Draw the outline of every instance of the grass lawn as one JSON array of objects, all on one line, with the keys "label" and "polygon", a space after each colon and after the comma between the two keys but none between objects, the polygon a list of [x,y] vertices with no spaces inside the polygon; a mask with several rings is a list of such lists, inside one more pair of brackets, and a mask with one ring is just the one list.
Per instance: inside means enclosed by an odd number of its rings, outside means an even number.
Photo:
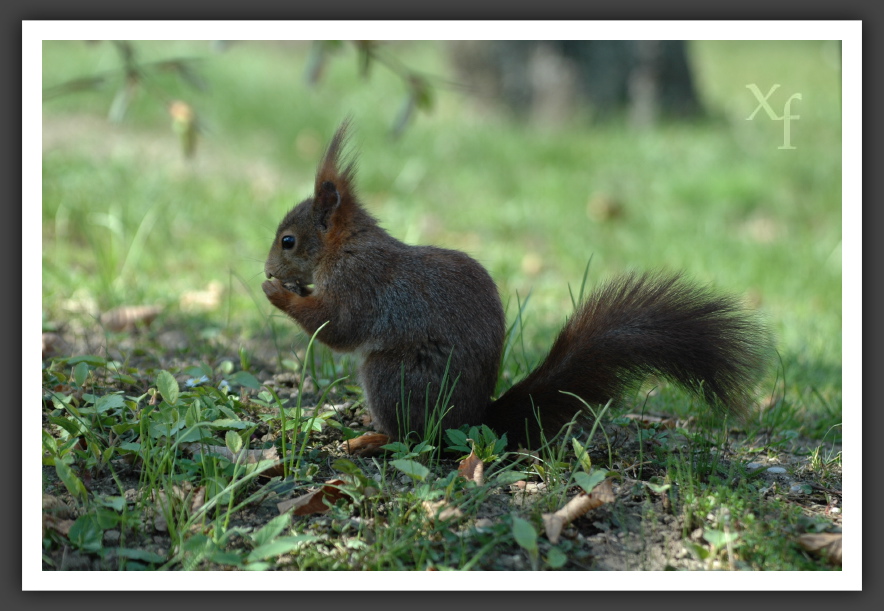
[{"label": "grass lawn", "polygon": [[[389,134],[407,94],[401,80],[377,63],[363,80],[352,47],[338,49],[314,87],[304,84],[311,51],[306,43],[238,43],[220,51],[206,42],[136,42],[139,63],[192,57],[202,90],[173,70],[152,71],[117,123],[107,117],[121,109],[120,80],[111,75],[103,87],[44,98],[42,146],[42,326],[51,348],[43,361],[43,416],[44,568],[289,569],[650,569],[831,570],[829,561],[800,547],[802,534],[841,532],[842,320],[841,79],[839,47],[823,42],[705,42],[689,43],[690,59],[707,118],[641,130],[617,119],[602,123],[580,116],[542,127],[484,107],[444,83],[455,79],[442,43],[395,43],[384,50],[410,67],[434,76],[433,111],[417,114],[397,139]],[[346,115],[354,120],[361,199],[392,235],[409,243],[428,243],[469,252],[495,277],[512,322],[523,304],[520,341],[505,362],[500,386],[508,386],[542,356],[567,315],[588,263],[588,287],[625,270],[667,268],[741,296],[760,311],[777,339],[778,360],[753,419],[740,429],[688,416],[702,412],[688,394],[664,385],[632,399],[634,408],[678,419],[675,430],[658,423],[644,429],[621,413],[605,414],[596,429],[574,429],[576,442],[559,442],[533,458],[508,454],[489,431],[471,432],[485,441],[485,484],[457,478],[457,435],[400,447],[377,459],[347,459],[335,448],[361,429],[360,390],[352,380],[352,361],[317,345],[269,305],[261,291],[263,264],[278,222],[291,206],[310,194],[316,164],[330,135]],[[114,74],[121,60],[111,43],[44,42],[43,90],[80,76]],[[606,471],[614,478],[615,501],[572,523],[556,545],[544,537],[542,514],[554,511],[579,491],[587,476]],[[277,504],[334,479],[344,491],[327,512],[302,516],[278,511]],[[186,159],[167,110],[171,100],[185,100],[196,112],[200,129],[194,156]],[[764,93],[780,82],[768,102],[777,113],[794,92],[791,150],[783,150],[783,124],[757,112],[750,82]],[[269,478],[265,463],[241,464],[222,450],[276,450],[282,466]],[[140,306],[150,306],[149,325],[111,325],[111,312],[137,320]],[[460,517],[443,520],[427,507],[456,507]],[[47,496],[63,506],[64,517],[45,509]],[[212,445],[216,452],[188,451],[195,442]]]}]

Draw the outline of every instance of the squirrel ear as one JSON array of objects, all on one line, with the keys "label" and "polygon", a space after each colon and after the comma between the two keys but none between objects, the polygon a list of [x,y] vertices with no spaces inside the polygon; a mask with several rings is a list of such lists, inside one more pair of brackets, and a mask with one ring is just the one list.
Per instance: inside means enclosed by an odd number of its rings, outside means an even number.
[{"label": "squirrel ear", "polygon": [[320,185],[316,192],[313,204],[313,217],[315,225],[323,231],[327,231],[330,217],[339,206],[341,202],[341,196],[333,182],[329,181],[324,181]]},{"label": "squirrel ear", "polygon": [[314,186],[313,211],[313,217],[316,227],[324,232],[329,231],[332,217],[355,205],[355,195],[353,187],[353,183],[355,172],[355,160],[343,163],[341,157],[342,150],[346,144],[349,121],[347,119],[339,128],[335,134],[317,171]]}]

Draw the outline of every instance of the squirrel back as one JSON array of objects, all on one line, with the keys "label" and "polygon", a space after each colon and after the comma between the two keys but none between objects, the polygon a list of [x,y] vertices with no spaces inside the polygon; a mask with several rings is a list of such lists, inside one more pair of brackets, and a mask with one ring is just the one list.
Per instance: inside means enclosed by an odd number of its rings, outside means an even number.
[{"label": "squirrel back", "polygon": [[261,286],[271,303],[332,349],[359,354],[359,376],[374,428],[396,440],[414,432],[426,436],[430,413],[437,405],[445,411],[440,423],[442,429],[484,423],[517,443],[538,443],[541,426],[551,437],[581,409],[580,402],[561,391],[576,394],[591,405],[621,397],[650,374],[662,376],[693,391],[722,413],[742,415],[751,403],[751,391],[767,369],[770,342],[764,327],[732,297],[719,295],[682,279],[679,275],[652,274],[620,276],[593,293],[568,320],[543,363],[496,401],[492,401],[505,337],[505,316],[495,283],[480,264],[462,252],[427,246],[409,246],[390,236],[360,204],[355,188],[355,162],[342,160],[348,125],[344,122],[335,135],[317,172],[313,195],[293,208],[279,225],[265,265],[266,281]]}]

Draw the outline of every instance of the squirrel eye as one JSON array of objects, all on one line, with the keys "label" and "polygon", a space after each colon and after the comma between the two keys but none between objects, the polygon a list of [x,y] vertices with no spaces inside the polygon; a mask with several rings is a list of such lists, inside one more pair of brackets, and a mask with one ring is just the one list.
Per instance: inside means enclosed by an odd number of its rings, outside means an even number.
[{"label": "squirrel eye", "polygon": [[287,235],[282,237],[281,244],[282,248],[287,250],[294,248],[296,242],[294,237],[290,235]]}]

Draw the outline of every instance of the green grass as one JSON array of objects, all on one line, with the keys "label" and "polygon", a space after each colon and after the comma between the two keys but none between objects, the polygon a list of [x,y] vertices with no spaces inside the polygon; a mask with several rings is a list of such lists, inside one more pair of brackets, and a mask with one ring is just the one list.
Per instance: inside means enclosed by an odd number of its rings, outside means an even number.
[{"label": "green grass", "polygon": [[[748,435],[768,436],[758,447],[739,445],[746,454],[807,451],[821,472],[834,463],[827,449],[841,438],[841,117],[839,72],[825,62],[831,47],[819,42],[693,42],[690,51],[698,87],[709,117],[640,131],[618,121],[600,124],[577,118],[559,127],[537,128],[506,115],[481,112],[456,91],[438,88],[433,113],[419,115],[398,140],[388,134],[405,94],[401,81],[379,68],[360,81],[353,53],[337,56],[318,85],[308,89],[303,79],[307,48],[298,44],[243,43],[215,55],[205,43],[138,43],[143,60],[196,56],[209,90],[197,93],[170,74],[159,75],[133,102],[122,124],[105,121],[115,87],[45,100],[42,176],[42,301],[44,327],[74,329],[116,305],[164,304],[160,322],[186,335],[175,375],[204,362],[217,393],[222,363],[238,363],[237,350],[267,356],[277,369],[293,370],[309,339],[273,310],[260,292],[263,263],[278,221],[290,206],[309,194],[318,157],[337,124],[347,115],[354,117],[361,199],[393,235],[410,243],[430,243],[466,251],[486,266],[498,283],[512,321],[528,295],[519,343],[503,370],[503,386],[513,382],[517,362],[537,362],[572,307],[568,284],[576,291],[590,256],[589,287],[626,269],[668,268],[744,296],[763,313],[775,335],[782,368],[766,384],[779,403],[748,424]],[[483,490],[450,490],[442,464],[437,482],[388,493],[384,518],[403,526],[398,533],[351,519],[341,506],[315,534],[346,530],[354,548],[338,548],[328,539],[323,553],[301,555],[294,568],[409,568],[486,566],[489,550],[503,546],[518,554],[511,526],[475,531],[458,543],[410,508],[422,496],[454,498],[471,508]],[[781,524],[798,523],[794,507],[749,505],[750,490],[730,491],[726,478],[697,476],[690,459],[671,461],[672,449],[653,459],[658,468],[676,473],[682,490],[695,485],[698,494],[680,499],[692,515],[709,515],[708,499],[735,494],[715,503],[756,517],[741,523],[746,568],[809,568],[790,546],[783,554],[764,542],[771,514]],[[117,67],[117,57],[108,44],[44,42],[43,86]],[[102,425],[124,427],[112,436],[99,426],[87,450],[75,449],[63,433],[52,451],[76,463],[106,469],[129,430],[152,423],[140,401]],[[152,387],[169,354],[157,332],[149,331],[132,344],[111,333],[102,342],[125,353],[119,367],[134,379],[127,396],[137,397]],[[218,566],[218,557],[240,567],[257,544],[253,532],[235,535],[216,527],[213,536],[179,548],[172,566]],[[194,105],[204,128],[194,160],[184,160],[158,90]],[[190,477],[213,483],[219,495],[242,474],[221,459],[182,470],[175,453],[163,455],[174,463],[149,470],[166,483]],[[773,82],[783,86],[770,100],[776,110],[795,91],[804,96],[793,105],[792,151],[779,150],[783,126],[759,113],[753,122],[745,119],[756,107],[748,82],[766,92]],[[442,48],[430,43],[405,43],[390,48],[409,65],[443,77],[451,77]],[[228,419],[248,421],[248,401],[218,397],[204,389],[166,406],[183,417],[204,394],[229,408]],[[219,308],[196,314],[178,305],[185,292],[205,289],[214,280],[225,288]],[[651,411],[687,414],[691,399],[666,387],[648,401]],[[350,371],[350,364],[320,349],[319,391]],[[74,411],[96,409],[73,385]],[[547,462],[563,465],[566,482],[577,457],[559,456]],[[111,514],[86,496],[96,525]],[[69,404],[55,406],[54,418],[75,419]],[[62,359],[54,369],[69,379],[76,365]],[[358,397],[358,390],[339,389],[335,397]],[[609,462],[610,448],[601,443],[598,459]],[[110,394],[120,381],[97,384]],[[193,516],[180,514],[182,529]],[[293,550],[307,544],[289,539]],[[354,491],[354,503],[368,502]]]}]

